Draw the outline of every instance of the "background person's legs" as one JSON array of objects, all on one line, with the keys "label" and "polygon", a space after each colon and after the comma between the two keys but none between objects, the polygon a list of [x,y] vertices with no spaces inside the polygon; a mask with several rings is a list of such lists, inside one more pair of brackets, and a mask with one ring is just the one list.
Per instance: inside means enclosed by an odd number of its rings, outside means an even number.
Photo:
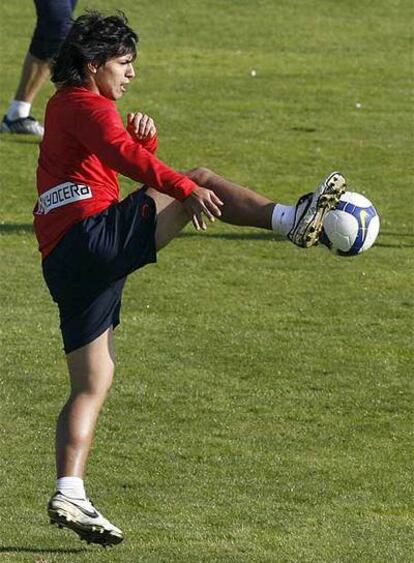
[{"label": "background person's legs", "polygon": [[7,133],[27,134],[42,137],[44,133],[44,127],[36,120],[30,116],[32,103],[39,91],[45,84],[48,80],[50,76],[50,61],[40,59],[28,52],[25,58],[18,87],[14,98],[10,103],[6,113],[0,125],[0,133]]},{"label": "background person's legs", "polygon": [[5,116],[0,124],[0,133],[7,133],[28,134],[42,137],[44,133],[43,126],[31,116],[31,107],[39,91],[49,79],[50,75],[51,62],[56,55],[63,40],[69,31],[74,8],[77,0],[34,0],[36,8],[37,20],[29,48],[24,60],[19,82],[14,98],[10,103]]},{"label": "background person's legs", "polygon": [[[25,102],[31,105],[39,91],[49,78],[50,74],[50,61],[40,59],[28,52],[26,55],[23,66],[20,81],[15,96],[15,100]],[[8,114],[9,119],[15,119],[23,116],[9,116]]]}]

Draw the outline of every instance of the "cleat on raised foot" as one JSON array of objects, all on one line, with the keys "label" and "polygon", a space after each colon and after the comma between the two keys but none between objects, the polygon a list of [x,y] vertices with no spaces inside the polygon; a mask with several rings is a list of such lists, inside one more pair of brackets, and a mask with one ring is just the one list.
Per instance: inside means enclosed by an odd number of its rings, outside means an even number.
[{"label": "cleat on raised foot", "polygon": [[328,211],[336,207],[340,198],[346,190],[346,181],[342,174],[338,172],[333,172],[325,179],[313,193],[306,194],[299,199],[296,206],[294,225],[288,234],[288,238],[296,245],[302,247],[309,247],[317,245],[322,229],[324,217]]},{"label": "cleat on raised foot", "polygon": [[58,491],[52,497],[49,501],[47,508],[51,523],[57,524],[59,528],[67,528],[72,530],[77,533],[81,540],[91,543],[99,544],[103,546],[109,546],[119,544],[123,539],[123,532],[112,524],[100,514],[88,499],[76,499],[68,497]]}]

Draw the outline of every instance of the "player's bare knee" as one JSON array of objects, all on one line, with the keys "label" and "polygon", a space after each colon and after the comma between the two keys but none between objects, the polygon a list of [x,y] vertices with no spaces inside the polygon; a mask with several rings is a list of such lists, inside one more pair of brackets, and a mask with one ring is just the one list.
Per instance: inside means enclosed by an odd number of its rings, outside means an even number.
[{"label": "player's bare knee", "polygon": [[102,366],[98,369],[91,369],[81,374],[79,372],[75,373],[71,370],[70,375],[71,391],[72,395],[81,394],[90,395],[88,396],[105,397],[112,387],[114,372],[113,365]]},{"label": "player's bare knee", "polygon": [[209,179],[213,176],[213,172],[209,169],[205,167],[197,167],[186,172],[185,174],[192,180],[197,184],[201,186],[205,186],[208,182]]}]

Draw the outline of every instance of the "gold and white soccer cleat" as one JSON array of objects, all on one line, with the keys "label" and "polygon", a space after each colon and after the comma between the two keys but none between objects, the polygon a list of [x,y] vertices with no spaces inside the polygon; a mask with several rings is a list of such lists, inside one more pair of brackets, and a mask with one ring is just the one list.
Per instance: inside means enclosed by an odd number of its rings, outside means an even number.
[{"label": "gold and white soccer cleat", "polygon": [[88,543],[94,543],[99,544],[105,547],[117,544],[123,541],[123,532],[112,524],[99,513],[88,499],[76,499],[68,497],[58,491],[53,496],[50,500],[47,508],[51,524],[55,524],[60,528],[64,527],[72,530],[77,533],[80,538]]},{"label": "gold and white soccer cleat", "polygon": [[333,172],[325,179],[313,193],[306,194],[299,199],[296,205],[295,219],[294,224],[288,235],[289,239],[298,246],[307,248],[317,244],[322,230],[323,222],[325,216],[328,211],[335,208],[338,203],[340,198],[346,190],[346,181],[342,174],[338,172]]}]

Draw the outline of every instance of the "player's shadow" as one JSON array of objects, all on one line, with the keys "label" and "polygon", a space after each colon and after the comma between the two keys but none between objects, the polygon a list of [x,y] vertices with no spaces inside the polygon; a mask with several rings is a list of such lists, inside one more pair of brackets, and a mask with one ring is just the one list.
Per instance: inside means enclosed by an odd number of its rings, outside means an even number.
[{"label": "player's shadow", "polygon": [[70,549],[60,548],[40,548],[21,546],[4,546],[0,548],[0,554],[3,553],[7,554],[16,553],[20,553],[45,554],[69,554],[84,553],[89,550],[86,548],[74,548]]},{"label": "player's shadow", "polygon": [[414,240],[414,233],[410,233],[404,232],[405,233],[399,232],[392,232],[384,230],[380,230],[380,236],[391,236],[401,238],[410,238]]},{"label": "player's shadow", "polygon": [[[188,238],[204,236],[208,238],[226,240],[247,240],[270,241],[275,240],[284,242],[287,238],[270,231],[253,231],[249,232],[244,230],[241,233],[236,231],[215,233],[210,230],[205,233],[200,233],[189,231],[182,232],[177,236],[184,238]],[[393,232],[381,230],[379,239],[374,245],[381,248],[414,248],[414,234],[408,233]],[[0,235],[24,233],[34,234],[32,223],[0,223]],[[382,242],[383,237],[392,237],[396,239],[404,239],[404,242]]]},{"label": "player's shadow", "polygon": [[[414,248],[414,233],[400,232],[392,232],[381,229],[378,241],[375,244],[376,247],[385,248],[401,248],[399,249],[408,248]],[[400,242],[383,242],[383,237],[392,237],[396,239],[405,239]]]},{"label": "player's shadow", "polygon": [[387,243],[377,242],[374,245],[375,247],[384,248],[404,249],[405,248],[414,248],[414,244],[394,243]]},{"label": "player's shadow", "polygon": [[32,223],[0,223],[0,234],[5,234],[5,235],[9,234],[26,233],[32,233],[34,232]]},{"label": "player's shadow", "polygon": [[23,135],[17,134],[19,135],[7,135],[7,138],[3,137],[2,141],[5,143],[10,143],[37,145],[41,142],[41,139],[35,136],[29,135]]},{"label": "player's shadow", "polygon": [[[285,240],[284,238],[270,231],[256,232],[238,232],[216,233],[211,232],[202,233],[192,232],[183,232],[178,235],[180,237],[187,238],[203,236],[210,238],[230,240]],[[0,223],[0,235],[3,234],[34,233],[33,225],[30,223]]]},{"label": "player's shadow", "polygon": [[[226,240],[235,240],[280,241],[285,242],[287,239],[281,235],[278,235],[272,232],[251,232],[253,233],[246,232],[236,233],[238,232],[224,233],[208,233],[202,234],[194,232],[185,232],[178,235],[180,237],[187,238],[200,236],[204,236],[207,238]],[[414,248],[414,243],[405,242],[381,242],[381,238],[375,244],[376,247],[389,248]],[[396,233],[392,233],[393,236],[398,237],[401,236]],[[400,235],[404,237],[408,235]]]},{"label": "player's shadow", "polygon": [[216,233],[212,232],[200,233],[188,231],[189,232],[183,232],[178,235],[178,237],[183,238],[188,238],[204,236],[208,238],[227,240],[255,240],[272,241],[277,240],[284,241],[287,239],[282,236],[270,231],[256,232],[240,232]]}]

